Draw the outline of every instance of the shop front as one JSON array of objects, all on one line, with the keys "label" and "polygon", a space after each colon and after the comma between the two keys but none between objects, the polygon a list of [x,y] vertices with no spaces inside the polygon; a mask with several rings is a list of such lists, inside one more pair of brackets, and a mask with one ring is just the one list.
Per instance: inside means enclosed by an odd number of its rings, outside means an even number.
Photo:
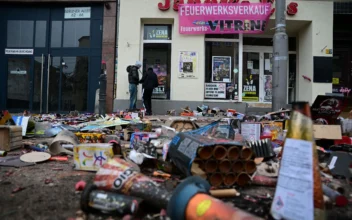
[{"label": "shop front", "polygon": [[[1,50],[0,57],[0,109],[7,109],[12,112],[17,112],[28,110],[35,113],[58,112],[67,112],[76,110],[82,112],[94,112],[95,97],[96,91],[99,87],[98,80],[101,70],[103,37],[104,11],[104,4],[86,1],[73,4],[68,1],[55,1],[38,3],[37,1],[31,1],[21,2],[16,0],[11,3],[0,1],[0,27],[3,31],[0,37],[0,46]],[[113,77],[113,68],[111,73]]]},{"label": "shop front", "polygon": [[[274,9],[273,1],[263,1],[255,0],[242,2],[238,1],[184,1],[185,5],[166,0],[153,0],[146,2],[134,0],[122,1],[120,7],[121,11],[119,27],[119,44],[118,53],[125,55],[119,58],[116,85],[117,89],[114,110],[127,108],[129,95],[128,90],[126,67],[141,59],[143,63],[143,70],[152,67],[158,76],[160,86],[154,90],[153,99],[153,112],[163,114],[170,109],[179,109],[186,106],[193,108],[203,103],[214,107],[231,108],[244,111],[247,105],[271,107],[272,97],[272,76],[273,44],[272,39],[275,32]],[[287,28],[289,47],[287,79],[287,103],[297,100],[314,101],[316,95],[331,92],[332,81],[319,82],[319,77],[328,75],[327,71],[321,71],[318,75],[315,60],[329,59],[332,64],[332,55],[325,51],[332,48],[332,28],[333,6],[332,2],[303,1],[287,2]],[[332,19],[322,19],[328,17]]]}]

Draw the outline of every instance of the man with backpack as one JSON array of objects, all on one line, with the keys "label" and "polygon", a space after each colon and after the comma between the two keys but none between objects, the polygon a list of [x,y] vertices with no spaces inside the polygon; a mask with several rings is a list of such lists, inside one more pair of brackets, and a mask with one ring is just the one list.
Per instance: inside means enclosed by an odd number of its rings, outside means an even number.
[{"label": "man with backpack", "polygon": [[154,72],[152,68],[148,68],[147,72],[144,73],[142,78],[140,81],[141,84],[142,82],[143,88],[142,92],[143,96],[143,103],[144,107],[146,110],[146,115],[152,115],[152,106],[151,101],[152,95],[154,88],[158,87],[158,80],[157,76]]},{"label": "man with backpack", "polygon": [[136,109],[137,95],[138,91],[139,77],[139,70],[142,65],[143,64],[139,61],[136,61],[136,64],[134,65],[129,65],[126,69],[128,73],[129,86],[130,100],[130,104],[129,109]]}]

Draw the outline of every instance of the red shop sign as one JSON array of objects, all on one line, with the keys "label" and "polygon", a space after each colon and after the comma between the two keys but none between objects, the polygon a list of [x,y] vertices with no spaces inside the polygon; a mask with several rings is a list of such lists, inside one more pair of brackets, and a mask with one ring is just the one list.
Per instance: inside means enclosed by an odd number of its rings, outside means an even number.
[{"label": "red shop sign", "polygon": [[[230,4],[237,3],[250,3],[249,1],[245,1],[235,0],[203,0],[203,3],[202,0],[174,0],[173,3],[173,10],[178,11],[180,3],[181,4],[202,4],[200,3],[209,4],[222,4],[226,3]],[[292,2],[287,5],[287,14],[291,16],[295,15],[298,11],[298,5],[296,2]],[[171,5],[171,0],[164,0],[164,3],[160,2],[158,4],[158,8],[163,11],[166,11],[170,9]],[[259,0],[259,2],[264,3],[269,3],[274,4],[274,0]],[[272,8],[271,13],[272,15],[275,11],[275,8]]]}]

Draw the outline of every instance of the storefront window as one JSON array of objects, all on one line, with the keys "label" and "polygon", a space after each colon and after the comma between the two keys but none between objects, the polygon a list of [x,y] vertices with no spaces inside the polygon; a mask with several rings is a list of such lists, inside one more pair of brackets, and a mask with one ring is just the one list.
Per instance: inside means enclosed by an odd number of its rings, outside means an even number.
[{"label": "storefront window", "polygon": [[72,21],[65,21],[64,24],[63,47],[90,47],[90,20],[74,20]]},{"label": "storefront window", "polygon": [[232,100],[238,100],[238,85],[239,63],[239,42],[206,41],[205,58],[205,85],[204,98],[207,99]]},{"label": "storefront window", "polygon": [[262,87],[263,89],[263,98],[264,102],[271,102],[272,100],[272,53],[264,53],[264,86]]},{"label": "storefront window", "polygon": [[33,47],[34,24],[34,21],[26,20],[8,20],[7,23],[7,47]]},{"label": "storefront window", "polygon": [[259,91],[260,75],[260,57],[259,53],[248,52],[244,52],[243,55],[243,74],[242,78],[243,80],[242,97],[242,101],[249,102],[258,102],[259,100],[259,95],[260,89]]}]

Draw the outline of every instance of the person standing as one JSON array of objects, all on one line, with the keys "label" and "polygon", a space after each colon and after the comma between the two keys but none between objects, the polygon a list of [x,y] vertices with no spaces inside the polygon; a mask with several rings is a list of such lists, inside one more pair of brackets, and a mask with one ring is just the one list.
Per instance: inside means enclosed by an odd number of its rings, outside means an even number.
[{"label": "person standing", "polygon": [[143,88],[142,92],[143,96],[143,103],[144,107],[146,110],[146,115],[152,115],[152,108],[151,99],[154,88],[158,87],[158,85],[159,85],[157,76],[154,72],[152,68],[148,68],[147,72],[144,73],[142,78],[140,81],[141,84],[142,82],[142,88]]},{"label": "person standing", "polygon": [[143,64],[139,61],[138,62],[137,60],[135,65],[129,65],[126,69],[128,73],[129,86],[130,100],[130,104],[129,109],[136,109],[137,98],[139,79],[139,70],[142,65]]}]

